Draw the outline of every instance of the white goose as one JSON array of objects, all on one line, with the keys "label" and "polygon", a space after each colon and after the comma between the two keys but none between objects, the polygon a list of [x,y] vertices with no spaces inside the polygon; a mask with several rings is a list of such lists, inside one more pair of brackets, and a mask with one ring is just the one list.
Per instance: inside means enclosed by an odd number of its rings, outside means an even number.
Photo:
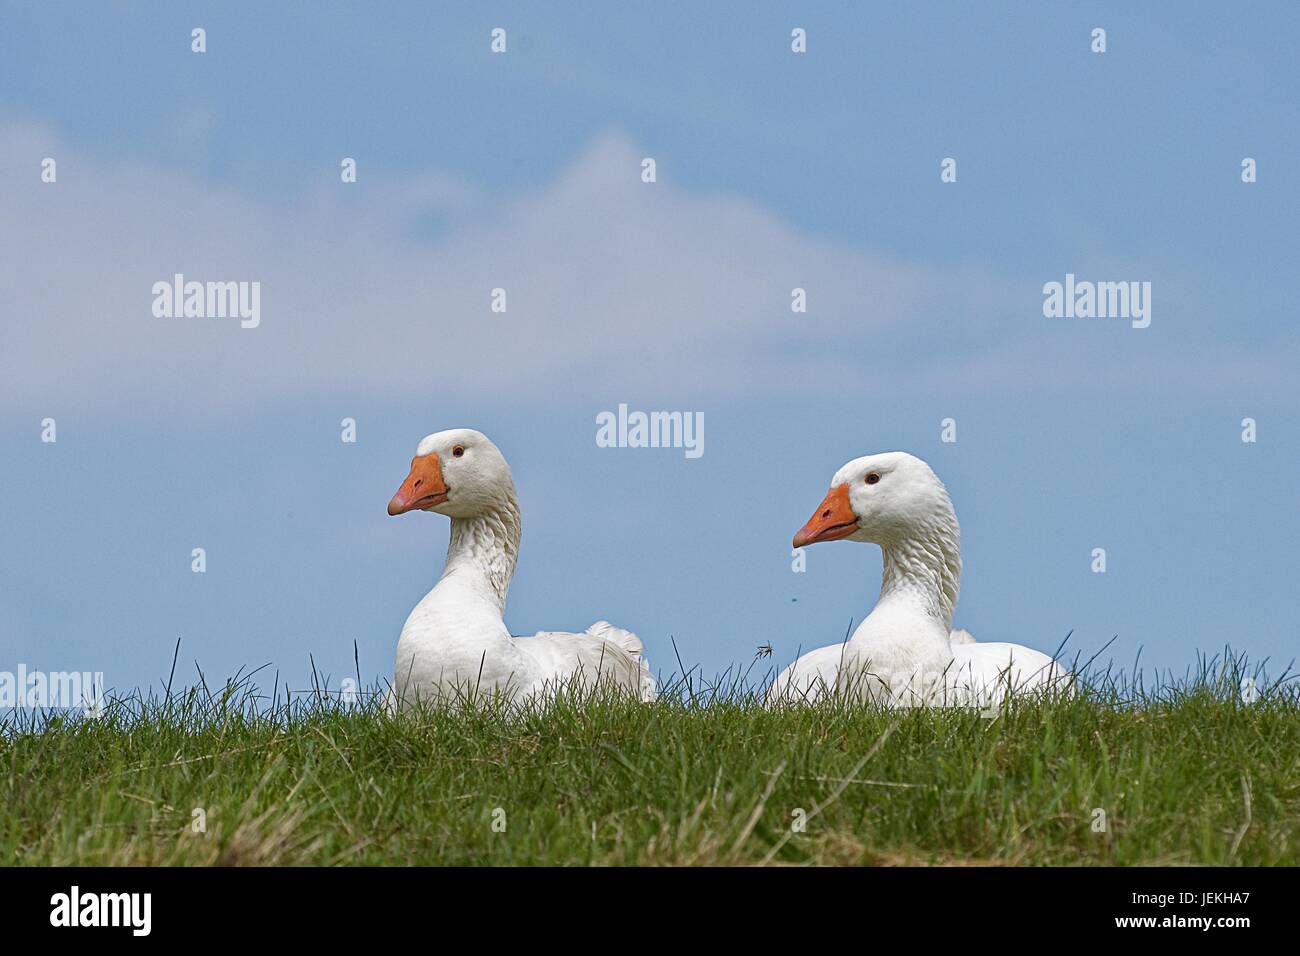
[{"label": "white goose", "polygon": [[431,434],[420,441],[409,474],[387,507],[389,516],[421,509],[451,517],[450,540],[443,573],[436,584],[407,617],[398,644],[390,704],[422,698],[453,700],[468,691],[477,694],[504,693],[512,699],[552,697],[561,686],[590,689],[598,684],[608,684],[648,700],[655,696],[654,681],[644,661],[642,641],[634,634],[601,620],[582,633],[542,632],[530,637],[511,636],[503,621],[508,588],[514,572],[521,534],[520,511],[512,475],[503,455],[485,435],[471,429],[454,429]]},{"label": "white goose", "polygon": [[1070,686],[1069,674],[1048,655],[1023,646],[1005,643],[977,643],[967,630],[951,630],[961,571],[959,524],[944,485],[925,462],[907,453],[891,452],[851,460],[834,475],[828,495],[793,540],[794,547],[841,539],[877,543],[883,552],[882,586],[876,605],[846,643],[824,647],[801,656],[777,678],[768,693],[768,704],[817,699],[833,692],[864,696],[896,706],[937,705],[996,705],[1009,689],[1015,694]]}]

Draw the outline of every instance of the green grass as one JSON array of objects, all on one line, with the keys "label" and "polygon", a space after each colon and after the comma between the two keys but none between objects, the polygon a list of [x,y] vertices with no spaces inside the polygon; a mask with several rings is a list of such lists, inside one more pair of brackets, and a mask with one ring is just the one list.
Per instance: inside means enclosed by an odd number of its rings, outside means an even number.
[{"label": "green grass", "polygon": [[[260,701],[246,679],[211,695],[199,688],[164,699],[113,700],[99,719],[9,720],[0,732],[0,862],[7,864],[856,864],[903,863],[1104,864],[1300,864],[1300,701],[1291,682],[1269,686],[1253,704],[1241,701],[1239,664],[1231,661],[1151,692],[1104,679],[1074,699],[1022,703],[989,719],[969,710],[890,712],[831,704],[769,713],[736,687],[706,691],[680,682],[652,706],[606,697],[522,712],[493,704],[388,718],[377,707],[341,708],[314,694],[292,705]],[[206,813],[206,833],[193,832],[195,808]],[[1095,809],[1106,812],[1105,832],[1094,832]],[[803,833],[791,830],[800,809],[808,819]]]}]

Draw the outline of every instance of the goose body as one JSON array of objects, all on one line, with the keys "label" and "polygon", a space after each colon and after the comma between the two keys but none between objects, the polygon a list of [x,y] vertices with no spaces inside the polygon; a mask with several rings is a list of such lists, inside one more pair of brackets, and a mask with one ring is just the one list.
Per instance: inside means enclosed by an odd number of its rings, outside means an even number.
[{"label": "goose body", "polygon": [[[826,693],[833,692],[840,671],[849,652],[849,642],[843,642],[816,649],[798,657],[797,661],[780,674],[769,693],[769,699],[776,700],[787,696],[803,700],[814,700]],[[953,629],[949,639],[955,660],[984,657],[970,646],[977,643],[973,635],[965,629]],[[983,647],[1004,648],[1011,648],[1017,645],[990,644]]]},{"label": "goose body", "polygon": [[945,487],[926,463],[906,453],[893,452],[855,459],[836,472],[830,492],[794,540],[794,547],[840,539],[878,543],[884,555],[881,591],[875,607],[845,643],[818,649],[803,655],[781,673],[768,691],[768,704],[816,700],[834,693],[894,706],[995,706],[1007,696],[1069,687],[1069,674],[1048,655],[1024,646],[1006,643],[978,643],[968,631],[951,629],[961,573],[959,526]]},{"label": "goose body", "polygon": [[507,592],[514,573],[521,533],[520,512],[512,475],[500,451],[483,434],[466,428],[430,434],[420,442],[409,474],[387,508],[391,516],[418,510],[438,512],[451,518],[451,536],[441,578],[408,615],[398,642],[391,702],[398,705],[418,699],[456,701],[468,696],[503,694],[513,700],[552,698],[561,689],[587,690],[609,685],[644,699],[654,698],[654,682],[643,658],[643,646],[637,635],[600,620],[581,633],[547,631],[524,637],[511,635],[504,622]]}]

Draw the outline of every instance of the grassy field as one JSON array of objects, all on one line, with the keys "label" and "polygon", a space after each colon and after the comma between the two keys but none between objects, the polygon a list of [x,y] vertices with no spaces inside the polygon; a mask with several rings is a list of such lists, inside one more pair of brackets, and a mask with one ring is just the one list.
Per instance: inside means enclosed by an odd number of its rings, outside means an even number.
[{"label": "grassy field", "polygon": [[614,699],[559,703],[542,713],[491,706],[387,718],[378,706],[341,708],[318,695],[269,705],[246,680],[160,699],[113,700],[99,719],[14,719],[0,733],[0,862],[7,864],[1288,864],[1300,864],[1300,701],[1292,682],[1263,688],[1257,701],[1243,702],[1236,664],[1147,691],[1103,679],[1075,699],[1018,705],[989,718],[972,711],[887,712],[829,704],[769,713],[737,688],[701,692],[697,681],[678,682],[653,706]]}]

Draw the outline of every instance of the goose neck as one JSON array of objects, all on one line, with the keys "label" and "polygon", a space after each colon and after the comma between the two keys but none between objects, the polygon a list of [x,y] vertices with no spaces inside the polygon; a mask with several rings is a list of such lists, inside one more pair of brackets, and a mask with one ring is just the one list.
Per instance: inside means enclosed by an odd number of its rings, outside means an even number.
[{"label": "goose neck", "polygon": [[945,631],[950,629],[959,591],[961,568],[959,533],[954,522],[951,526],[940,524],[927,528],[920,534],[912,535],[882,544],[883,562],[882,584],[878,605],[907,603],[942,625]]},{"label": "goose neck", "polygon": [[521,536],[520,514],[517,501],[512,494],[497,509],[471,517],[452,519],[447,557],[440,583],[452,581],[465,584],[487,595],[504,614],[507,594],[516,564]]}]

